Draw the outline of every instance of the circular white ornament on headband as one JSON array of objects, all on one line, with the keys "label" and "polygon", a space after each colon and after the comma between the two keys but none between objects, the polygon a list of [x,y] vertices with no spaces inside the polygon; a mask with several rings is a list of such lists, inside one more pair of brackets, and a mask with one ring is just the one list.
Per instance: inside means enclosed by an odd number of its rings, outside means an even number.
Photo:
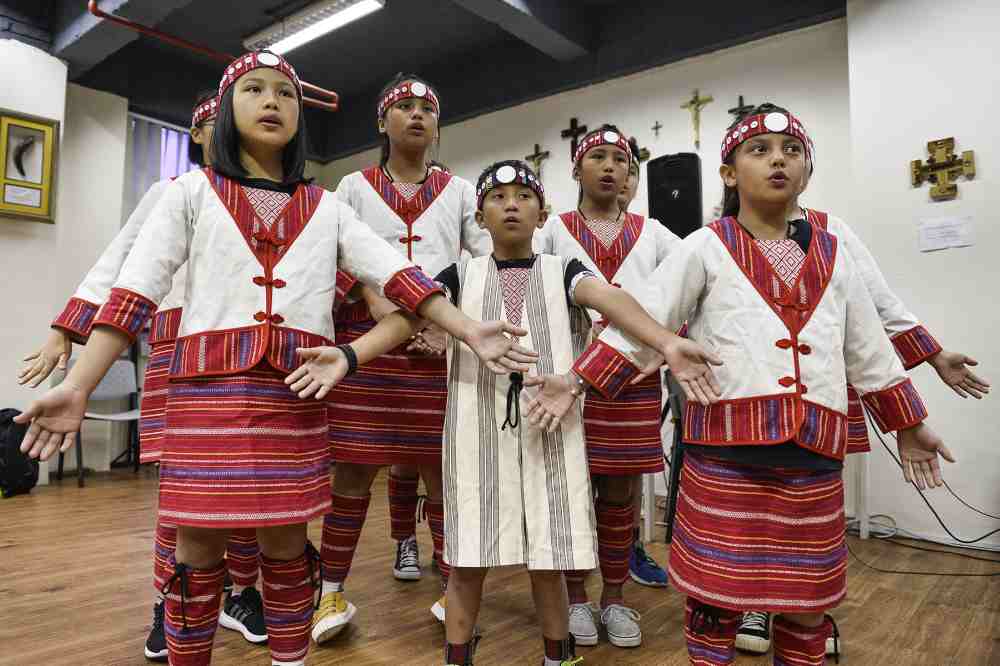
[{"label": "circular white ornament on headband", "polygon": [[269,67],[273,67],[278,66],[280,62],[279,58],[275,55],[271,53],[267,52],[262,52],[257,54],[257,59],[259,63]]},{"label": "circular white ornament on headband", "polygon": [[773,112],[766,115],[764,119],[764,124],[765,128],[772,132],[783,132],[788,128],[789,122],[788,118],[784,113]]},{"label": "circular white ornament on headband", "polygon": [[501,183],[506,184],[513,182],[517,176],[517,171],[510,165],[505,165],[496,170],[496,180]]},{"label": "circular white ornament on headband", "polygon": [[418,97],[423,97],[427,94],[427,89],[426,85],[420,82],[413,82],[411,86],[411,90],[412,94]]},{"label": "circular white ornament on headband", "polygon": [[611,131],[604,132],[604,141],[610,144],[616,144],[619,140],[620,136],[616,133]]}]

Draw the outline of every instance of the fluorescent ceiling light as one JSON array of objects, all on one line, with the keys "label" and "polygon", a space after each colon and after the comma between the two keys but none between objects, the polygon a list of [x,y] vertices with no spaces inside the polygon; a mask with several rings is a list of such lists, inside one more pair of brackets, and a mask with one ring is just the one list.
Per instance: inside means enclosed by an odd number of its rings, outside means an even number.
[{"label": "fluorescent ceiling light", "polygon": [[282,55],[304,44],[384,7],[385,0],[326,0],[311,5],[276,24],[256,33],[243,41],[244,46],[250,50],[268,49]]}]

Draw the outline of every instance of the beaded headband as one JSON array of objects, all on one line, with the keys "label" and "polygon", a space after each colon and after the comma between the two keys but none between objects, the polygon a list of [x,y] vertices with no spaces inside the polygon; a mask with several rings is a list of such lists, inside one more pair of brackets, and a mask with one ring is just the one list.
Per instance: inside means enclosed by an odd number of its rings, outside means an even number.
[{"label": "beaded headband", "polygon": [[512,160],[498,163],[489,171],[480,177],[477,189],[477,208],[481,211],[486,196],[490,191],[502,185],[509,184],[517,184],[524,185],[533,190],[539,199],[540,207],[544,208],[545,203],[544,188],[541,182],[533,171],[521,161]]}]

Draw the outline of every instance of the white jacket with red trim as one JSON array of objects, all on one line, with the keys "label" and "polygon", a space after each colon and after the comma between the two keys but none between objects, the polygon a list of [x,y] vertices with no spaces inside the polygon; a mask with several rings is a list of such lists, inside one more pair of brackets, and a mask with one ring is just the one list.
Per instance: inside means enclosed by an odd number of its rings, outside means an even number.
[{"label": "white jacket with red trim", "polygon": [[435,284],[356,218],[355,213],[323,188],[301,184],[269,230],[258,221],[253,208],[239,184],[207,169],[182,175],[168,186],[139,234],[111,294],[93,325],[110,325],[134,335],[170,289],[175,271],[187,260],[185,304],[170,376],[175,377],[227,374],[250,368],[266,355],[276,368],[287,370],[298,366],[294,348],[329,343],[335,338],[332,310],[338,263],[408,311],[414,311],[424,298],[438,290]]},{"label": "white jacket with red trim", "polygon": [[[841,248],[836,238],[814,225],[812,241],[798,280],[791,289],[778,278],[750,236],[730,217],[688,235],[649,280],[649,290],[636,296],[661,324],[675,331],[687,320],[689,337],[720,356],[725,364],[714,369],[722,388],[722,401],[707,408],[688,401],[684,422],[685,441],[713,445],[769,444],[792,441],[828,457],[843,459],[847,435],[847,392],[844,377],[860,391],[883,430],[897,430],[921,422],[927,413],[890,343],[851,256]],[[654,353],[611,326],[580,359],[575,370],[607,396],[618,393]]]}]

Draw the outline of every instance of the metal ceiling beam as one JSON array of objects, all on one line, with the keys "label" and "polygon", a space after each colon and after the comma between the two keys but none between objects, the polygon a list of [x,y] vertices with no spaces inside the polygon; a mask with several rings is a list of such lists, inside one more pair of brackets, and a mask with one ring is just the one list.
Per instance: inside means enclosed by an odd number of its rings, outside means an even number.
[{"label": "metal ceiling beam", "polygon": [[593,36],[580,3],[573,0],[454,0],[457,4],[486,20],[497,25],[506,31],[558,61],[564,62],[588,55]]},{"label": "metal ceiling beam", "polygon": [[[69,77],[74,80],[126,45],[139,38],[137,34],[99,19],[88,12],[86,1],[60,2],[56,13],[52,54],[69,62]],[[103,11],[122,16],[149,25],[156,25],[174,11],[189,4],[193,0],[102,0],[98,5]]]}]

